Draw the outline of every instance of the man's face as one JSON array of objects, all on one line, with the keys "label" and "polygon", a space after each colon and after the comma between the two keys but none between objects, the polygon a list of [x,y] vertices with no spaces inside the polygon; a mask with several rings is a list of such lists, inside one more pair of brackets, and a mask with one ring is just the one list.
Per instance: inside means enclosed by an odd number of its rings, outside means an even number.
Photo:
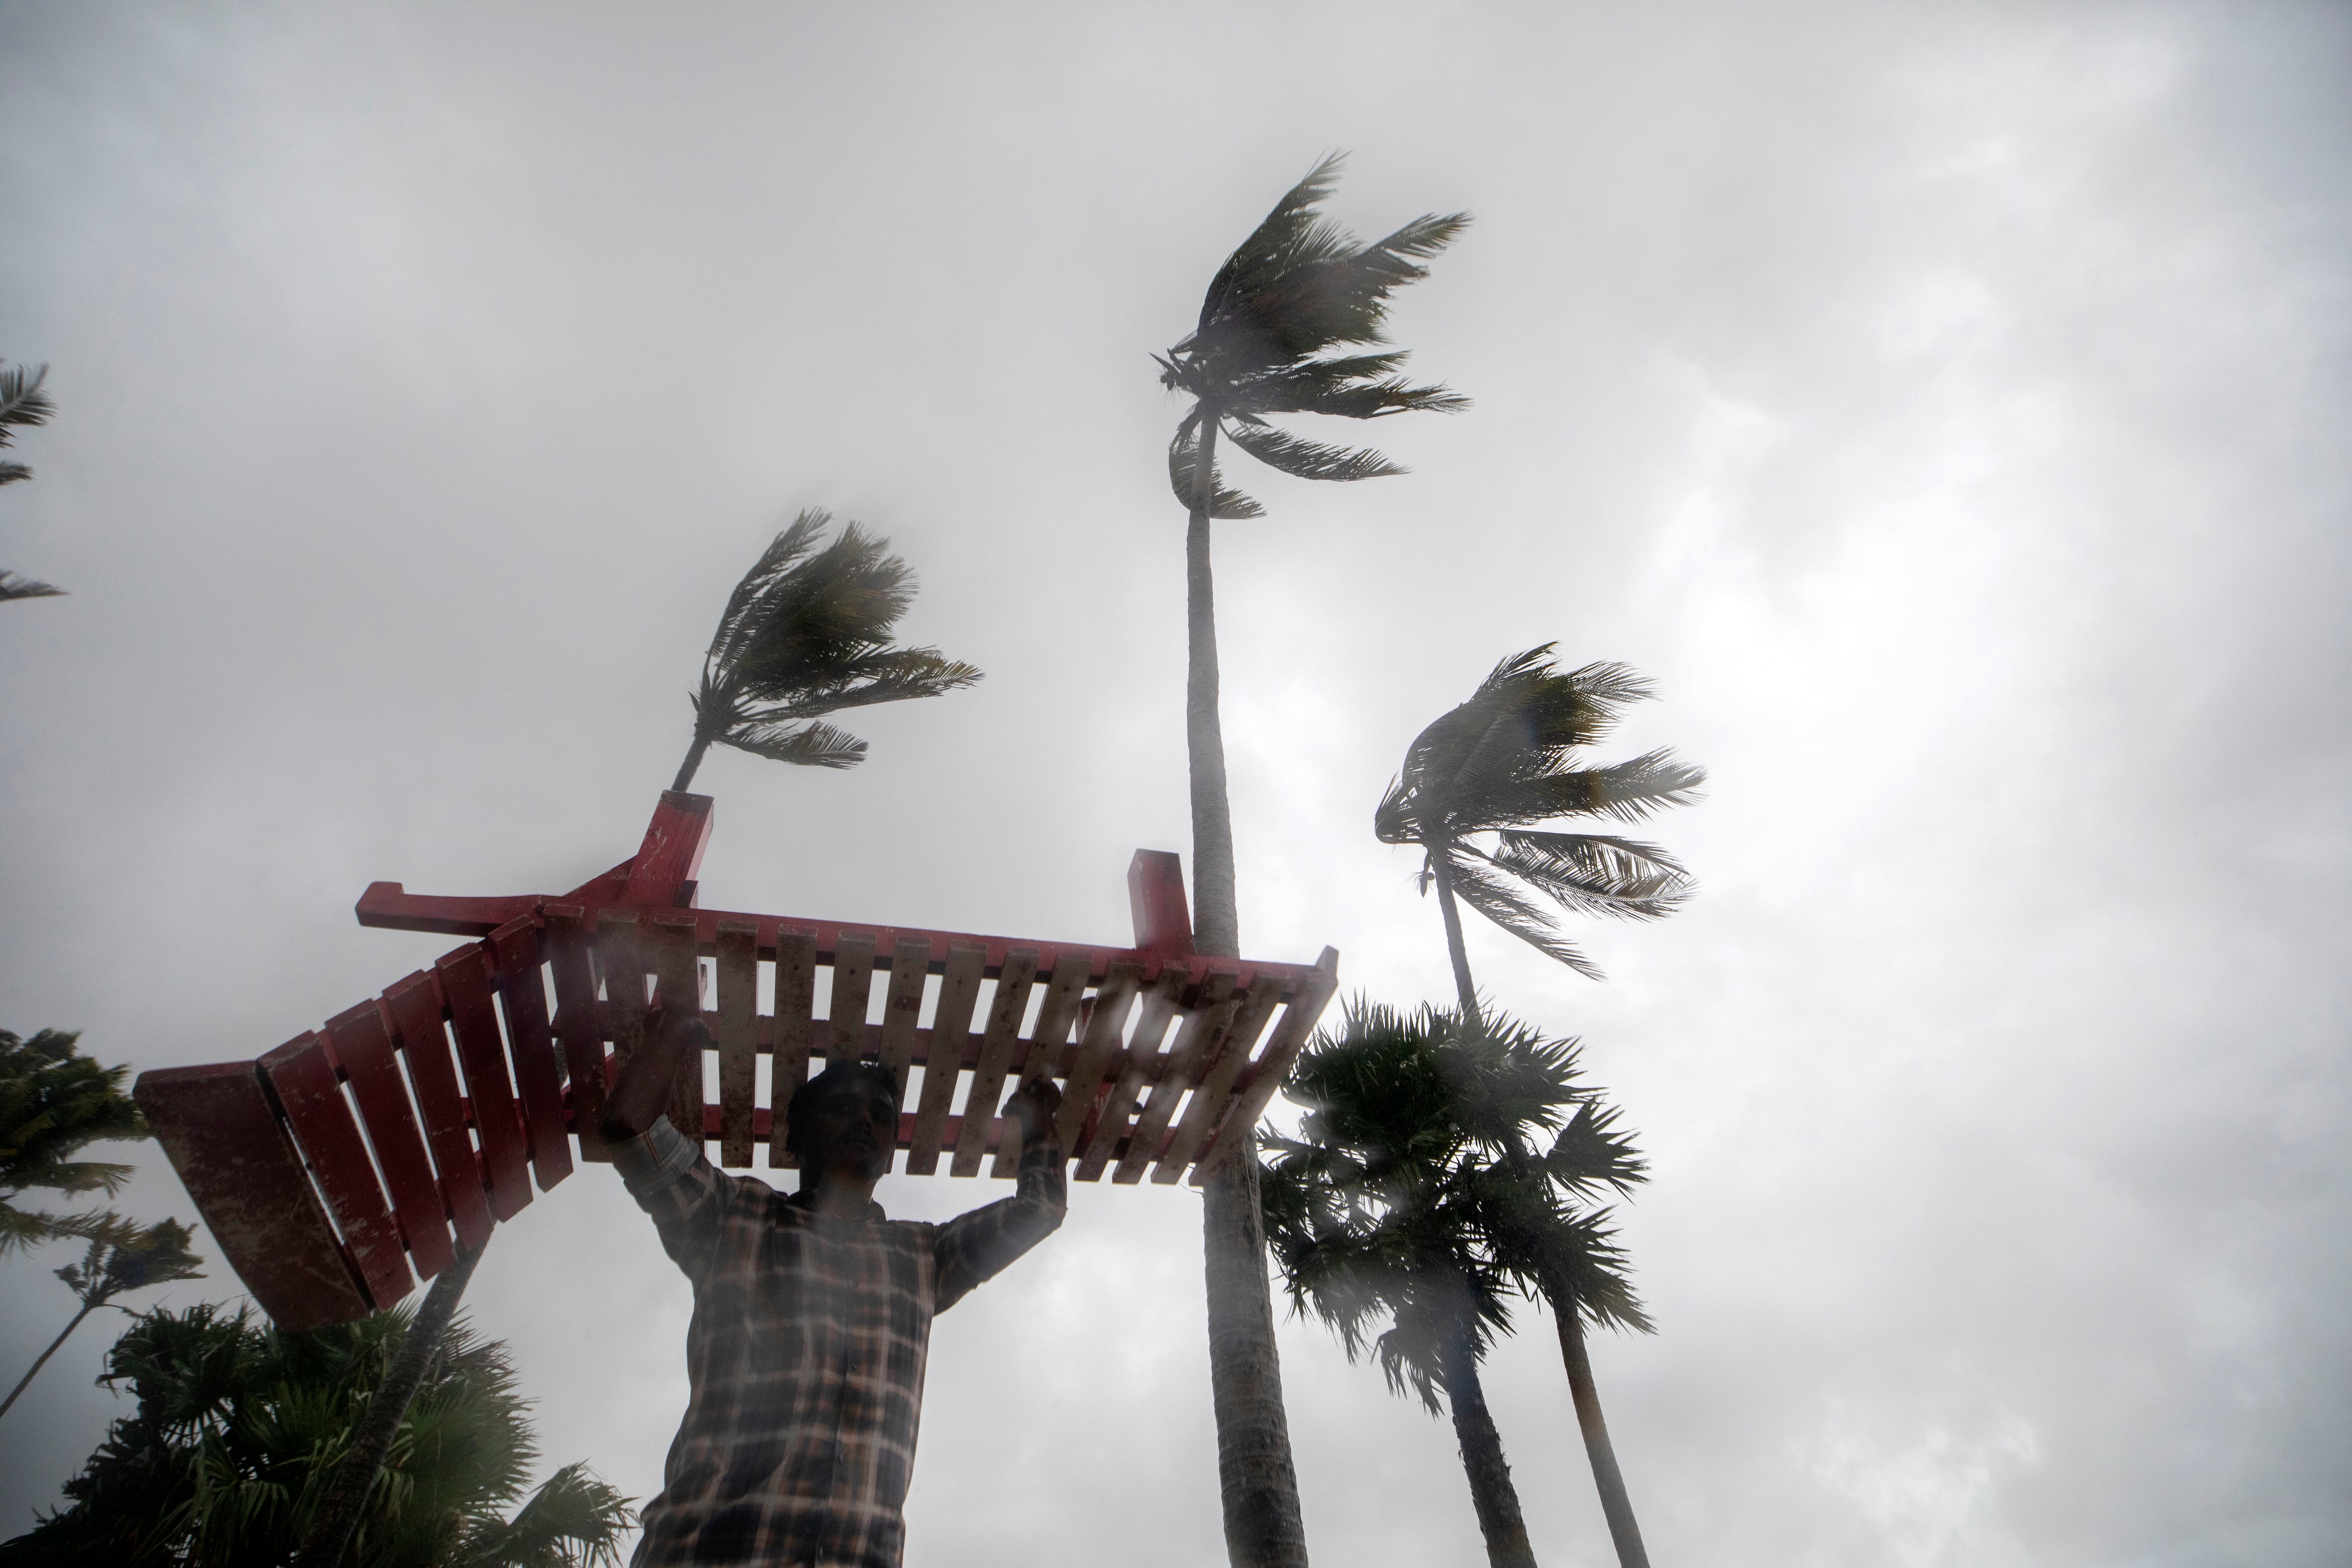
[{"label": "man's face", "polygon": [[835,1087],[818,1102],[804,1127],[803,1170],[860,1182],[872,1182],[887,1173],[895,1145],[898,1115],[892,1096],[879,1085],[853,1079]]}]

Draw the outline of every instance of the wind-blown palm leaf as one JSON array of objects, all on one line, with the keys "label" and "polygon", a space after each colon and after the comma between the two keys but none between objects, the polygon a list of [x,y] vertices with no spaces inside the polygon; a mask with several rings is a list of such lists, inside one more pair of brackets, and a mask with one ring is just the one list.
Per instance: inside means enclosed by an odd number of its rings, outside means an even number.
[{"label": "wind-blown palm leaf", "polygon": [[24,1192],[38,1190],[68,1194],[102,1190],[112,1196],[132,1172],[127,1164],[78,1159],[79,1152],[92,1142],[145,1137],[147,1129],[133,1102],[121,1091],[127,1067],[106,1068],[79,1054],[77,1033],[45,1028],[27,1039],[0,1029],[0,1255],[48,1237],[96,1237],[109,1222],[107,1215],[58,1216],[18,1207],[14,1200]]},{"label": "wind-blown palm leaf", "polygon": [[1375,451],[1318,443],[1297,438],[1265,425],[1254,416],[1236,418],[1226,433],[1235,445],[1265,463],[1294,477],[1321,480],[1344,481],[1397,475],[1407,471]]},{"label": "wind-blown palm leaf", "polygon": [[[1196,420],[1188,420],[1172,440],[1169,451],[1169,468],[1171,489],[1178,501],[1190,507],[1196,500],[1199,447]],[[1221,466],[1213,465],[1213,487],[1214,501],[1209,514],[1213,519],[1233,521],[1256,519],[1264,515],[1263,508],[1252,497],[1226,485]]]},{"label": "wind-blown palm leaf", "polygon": [[854,767],[866,753],[866,743],[832,726],[797,722],[842,710],[938,695],[975,683],[982,672],[929,647],[902,648],[890,642],[895,625],[912,605],[916,583],[905,562],[888,552],[888,542],[851,521],[829,542],[822,542],[832,514],[815,508],[803,511],[769,544],[731,592],[707,652],[699,688],[691,695],[696,721],[688,752],[672,788],[687,788],[710,744],[723,744],[772,760],[832,768]]},{"label": "wind-blown palm leaf", "polygon": [[[0,571],[0,602],[51,596],[63,596],[65,591],[47,583],[21,576],[8,571]],[[0,464],[0,473],[10,468],[21,468],[21,465]],[[23,478],[28,470],[22,470],[15,477]]]},{"label": "wind-blown palm leaf", "polygon": [[[0,450],[12,445],[16,428],[43,426],[55,412],[53,402],[41,391],[48,368],[46,364],[29,372],[24,365],[0,365]],[[15,461],[0,461],[0,486],[31,478],[32,469]],[[5,583],[0,583],[0,598],[35,595],[6,592]]]},{"label": "wind-blown palm leaf", "polygon": [[[1467,400],[1440,385],[1412,385],[1397,375],[1405,353],[1328,354],[1326,351],[1382,342],[1391,293],[1428,275],[1422,262],[1444,248],[1468,223],[1466,215],[1426,215],[1370,245],[1357,240],[1318,209],[1336,187],[1340,154],[1320,160],[1228,258],[1208,288],[1195,329],[1158,360],[1163,385],[1195,399],[1171,449],[1171,480],[1181,500],[1199,508],[1194,460],[1204,428],[1212,427],[1270,466],[1305,479],[1347,481],[1404,472],[1378,452],[1329,446],[1290,436],[1263,424],[1267,414],[1311,413],[1361,420],[1412,411],[1453,412],[1467,406]],[[1255,515],[1255,504],[1217,479],[1209,516]]]},{"label": "wind-blown palm leaf", "polygon": [[[1421,886],[1454,897],[1545,954],[1595,980],[1601,972],[1559,932],[1538,899],[1568,912],[1635,919],[1661,919],[1690,897],[1695,884],[1683,865],[1661,847],[1612,835],[1539,831],[1534,825],[1580,816],[1630,823],[1696,800],[1706,773],[1661,748],[1623,762],[1587,767],[1580,752],[1610,732],[1625,707],[1654,695],[1648,681],[1626,665],[1601,662],[1560,672],[1547,644],[1498,661],[1470,699],[1423,729],[1409,747],[1403,764],[1374,809],[1373,832],[1383,842],[1423,848]],[[1465,957],[1448,925],[1463,1006],[1475,1005]]]}]

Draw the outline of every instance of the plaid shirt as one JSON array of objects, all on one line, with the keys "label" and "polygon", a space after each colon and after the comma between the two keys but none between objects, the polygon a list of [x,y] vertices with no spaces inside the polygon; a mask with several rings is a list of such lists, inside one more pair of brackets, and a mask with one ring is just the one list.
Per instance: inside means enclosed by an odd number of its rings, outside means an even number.
[{"label": "plaid shirt", "polygon": [[645,1508],[636,1568],[685,1563],[899,1568],[903,1541],[902,1504],[911,1473],[931,1320],[1059,1226],[1066,1208],[1063,1158],[1057,1145],[1024,1149],[1015,1194],[940,1225],[887,1220],[877,1204],[866,1220],[820,1219],[803,1203],[753,1178],[725,1175],[662,1119],[641,1138],[614,1145],[614,1163],[635,1201],[653,1217],[665,1248],[693,1283],[696,1302],[688,1335],[689,1406],[666,1461],[664,1489]]}]

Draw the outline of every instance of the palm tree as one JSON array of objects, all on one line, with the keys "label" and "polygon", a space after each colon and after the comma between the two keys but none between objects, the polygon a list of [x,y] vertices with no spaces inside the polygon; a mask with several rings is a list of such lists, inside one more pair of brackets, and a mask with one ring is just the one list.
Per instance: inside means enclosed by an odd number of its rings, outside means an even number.
[{"label": "palm tree", "polygon": [[[64,1487],[68,1505],[0,1548],[0,1568],[88,1563],[222,1565],[289,1562],[341,1456],[411,1328],[398,1310],[314,1333],[286,1334],[208,1303],[180,1312],[144,1315],[111,1350],[102,1384],[135,1394],[136,1411],[116,1422],[82,1472]],[[521,1502],[538,1450],[505,1347],[460,1329],[452,1333],[407,1415],[347,1561],[358,1568],[550,1568],[555,1564],[613,1563],[632,1518],[626,1500],[577,1463],[560,1469]]]},{"label": "palm tree", "polygon": [[90,1142],[146,1137],[146,1126],[131,1100],[121,1091],[127,1067],[104,1068],[77,1052],[77,1033],[44,1028],[29,1039],[0,1029],[0,1255],[60,1236],[93,1240],[121,1223],[109,1215],[58,1215],[18,1207],[15,1200],[30,1188],[68,1194],[100,1190],[112,1195],[131,1173],[130,1165],[74,1158]]},{"label": "palm tree", "polygon": [[1457,900],[1579,973],[1598,980],[1601,972],[1556,930],[1553,918],[1529,894],[1539,894],[1568,911],[1650,920],[1668,914],[1693,890],[1687,872],[1666,850],[1613,835],[1536,830],[1534,825],[1573,816],[1635,822],[1665,806],[1690,804],[1706,773],[1661,749],[1607,766],[1581,767],[1579,752],[1605,736],[1624,707],[1654,694],[1647,682],[1626,666],[1601,662],[1563,673],[1551,662],[1549,644],[1503,659],[1470,698],[1422,731],[1374,814],[1375,835],[1384,843],[1419,846],[1424,850],[1422,889],[1435,886],[1462,1011],[1474,1018],[1480,1007],[1466,955]]},{"label": "palm tree", "polygon": [[[1476,1369],[1490,1342],[1511,1327],[1506,1291],[1538,1267],[1582,1287],[1591,1312],[1632,1327],[1647,1328],[1601,1215],[1572,1212],[1561,1193],[1642,1179],[1639,1163],[1580,1086],[1573,1042],[1555,1042],[1507,1019],[1488,1024],[1426,1007],[1409,1015],[1361,1001],[1349,1005],[1340,1031],[1320,1033],[1295,1068],[1285,1092],[1307,1110],[1297,1139],[1268,1138],[1278,1152],[1263,1174],[1268,1235],[1297,1307],[1313,1311],[1339,1333],[1351,1362],[1370,1345],[1393,1392],[1413,1391],[1434,1415],[1442,1394],[1450,1407],[1481,1531],[1496,1568],[1532,1568],[1533,1551]],[[1549,1152],[1536,1152],[1534,1136],[1563,1126]],[[1369,1325],[1384,1315],[1390,1327],[1368,1340]]]},{"label": "palm tree", "polygon": [[[0,364],[0,450],[13,445],[15,428],[43,426],[54,411],[54,405],[41,389],[48,368],[45,365],[28,374],[25,367]],[[16,576],[0,569],[0,601],[58,595],[64,592],[47,584]],[[0,486],[29,479],[33,472],[26,464],[0,459]]]},{"label": "palm tree", "polygon": [[830,543],[817,547],[832,514],[807,509],[778,535],[733,590],[707,653],[699,688],[693,697],[695,721],[690,746],[671,788],[687,790],[709,747],[716,742],[780,762],[835,768],[853,767],[864,757],[867,743],[819,719],[839,710],[943,694],[980,680],[978,668],[944,658],[937,649],[892,647],[891,630],[911,604],[917,585],[905,561],[887,552],[889,542],[849,521]]},{"label": "palm tree", "polygon": [[[1349,481],[1402,472],[1378,452],[1321,444],[1277,429],[1268,417],[1308,413],[1366,420],[1414,410],[1457,411],[1468,401],[1439,385],[1412,386],[1397,374],[1403,353],[1334,353],[1383,343],[1390,292],[1427,274],[1419,263],[1448,244],[1468,222],[1465,215],[1426,216],[1369,246],[1353,238],[1318,210],[1336,184],[1339,156],[1322,159],[1226,260],[1209,286],[1195,330],[1159,357],[1162,385],[1192,398],[1169,450],[1171,486],[1190,514],[1186,537],[1188,659],[1186,708],[1198,952],[1230,958],[1240,953],[1233,844],[1221,721],[1210,531],[1211,520],[1260,517],[1257,502],[1225,486],[1215,462],[1221,435],[1270,467],[1302,478]],[[1306,1551],[1280,1385],[1253,1146],[1244,1146],[1205,1184],[1204,1246],[1213,1383],[1226,1540],[1235,1568],[1304,1568]]]},{"label": "palm tree", "polygon": [[189,1251],[190,1229],[170,1219],[144,1228],[110,1216],[105,1232],[90,1241],[83,1261],[54,1271],[79,1298],[82,1306],[0,1405],[0,1417],[5,1415],[40,1370],[84,1319],[121,1294],[183,1279],[204,1278],[196,1267],[205,1260]]},{"label": "palm tree", "polygon": [[[1466,952],[1457,899],[1552,958],[1595,980],[1600,971],[1559,933],[1533,892],[1566,910],[1635,919],[1663,918],[1687,898],[1694,888],[1686,870],[1664,849],[1613,835],[1538,831],[1534,825],[1576,816],[1637,823],[1658,809],[1694,802],[1706,773],[1660,749],[1613,765],[1580,767],[1579,752],[1603,738],[1625,706],[1653,695],[1649,684],[1626,666],[1600,662],[1566,673],[1556,668],[1549,644],[1503,659],[1468,700],[1423,730],[1375,812],[1374,833],[1384,843],[1419,845],[1424,851],[1422,890],[1435,886],[1463,1016],[1476,1019],[1480,1006]],[[1555,1268],[1534,1276],[1553,1307],[1574,1405],[1622,1568],[1647,1568],[1646,1554],[1598,1400],[1582,1331],[1595,1304],[1578,1294],[1575,1278]]]}]

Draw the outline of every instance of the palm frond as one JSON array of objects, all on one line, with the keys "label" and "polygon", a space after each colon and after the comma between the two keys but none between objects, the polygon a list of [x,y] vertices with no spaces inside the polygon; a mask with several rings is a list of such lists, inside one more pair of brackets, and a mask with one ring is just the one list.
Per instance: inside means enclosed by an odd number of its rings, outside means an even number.
[{"label": "palm frond", "polygon": [[1658,919],[1670,914],[1696,890],[1691,877],[1660,847],[1609,836],[1516,831],[1502,832],[1495,854],[1469,848],[1499,872],[1538,889],[1566,908],[1580,912],[1631,919]]},{"label": "palm frond", "polygon": [[[46,364],[28,372],[26,366],[0,364],[0,449],[12,446],[16,428],[43,426],[54,413],[54,403],[41,391],[48,368]],[[0,462],[0,486],[31,479],[33,470],[19,462]],[[0,597],[28,597],[36,595],[0,593]]]},{"label": "palm frond", "polygon": [[[22,577],[5,570],[0,570],[0,602],[50,596],[62,596],[66,591],[47,583]],[[18,468],[19,472],[10,476],[0,472],[0,483],[7,482],[8,478],[26,478],[30,470],[22,470],[21,465],[0,465],[0,471],[12,468]]]},{"label": "palm frond", "polygon": [[1400,475],[1407,471],[1376,451],[1317,443],[1299,438],[1249,418],[1238,418],[1226,433],[1234,443],[1261,461],[1295,477],[1318,480],[1346,481]]},{"label": "palm frond", "polygon": [[868,750],[867,742],[831,725],[813,721],[797,725],[756,723],[730,730],[717,738],[720,743],[769,760],[843,770],[858,764]]},{"label": "palm frond", "polygon": [[[1169,469],[1171,489],[1176,499],[1189,510],[1197,502],[1198,437],[1197,427],[1181,428],[1169,447]],[[1226,485],[1221,465],[1212,464],[1212,485],[1213,502],[1209,516],[1218,520],[1246,520],[1263,517],[1263,508],[1246,494]]]},{"label": "palm frond", "polygon": [[1621,763],[1502,782],[1486,793],[1476,813],[1479,826],[1504,827],[1570,816],[1602,816],[1627,823],[1641,822],[1664,808],[1696,804],[1706,776],[1704,768],[1681,762],[1663,747]]},{"label": "palm frond", "polygon": [[1492,874],[1466,856],[1449,864],[1449,875],[1455,896],[1491,922],[1575,972],[1595,981],[1605,978],[1603,973],[1573,944],[1557,931],[1543,910],[1517,892],[1504,878]]}]

